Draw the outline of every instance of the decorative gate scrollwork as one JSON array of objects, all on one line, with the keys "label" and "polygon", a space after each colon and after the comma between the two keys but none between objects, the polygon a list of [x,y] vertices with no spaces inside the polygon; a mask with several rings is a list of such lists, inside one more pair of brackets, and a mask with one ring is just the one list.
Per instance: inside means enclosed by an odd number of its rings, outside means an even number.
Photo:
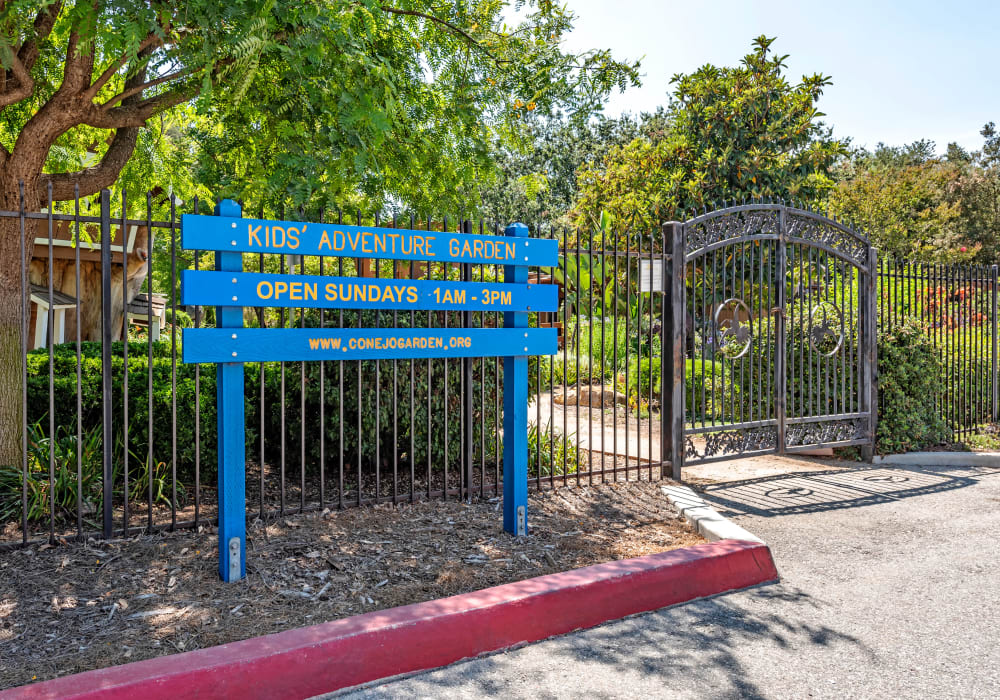
[{"label": "decorative gate scrollwork", "polygon": [[[746,355],[751,348],[753,335],[752,321],[749,308],[743,300],[736,298],[730,298],[718,305],[714,314],[715,324],[715,331],[719,349],[726,356],[732,359],[737,359]],[[732,313],[731,317],[723,319],[719,317],[728,309]]]},{"label": "decorative gate scrollwork", "polygon": [[833,446],[860,445],[867,456],[871,453],[876,420],[873,375],[875,359],[875,292],[876,251],[864,236],[827,217],[792,206],[760,203],[717,210],[683,223],[665,223],[664,232],[670,248],[666,281],[669,298],[664,356],[673,366],[671,398],[663,411],[664,460],[671,462],[675,479],[684,464],[771,453],[783,453]]}]

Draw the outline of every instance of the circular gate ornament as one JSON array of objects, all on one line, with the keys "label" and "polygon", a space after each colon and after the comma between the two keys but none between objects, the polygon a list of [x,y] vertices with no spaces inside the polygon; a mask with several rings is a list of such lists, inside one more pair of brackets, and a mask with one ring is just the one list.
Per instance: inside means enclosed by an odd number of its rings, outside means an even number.
[{"label": "circular gate ornament", "polygon": [[[751,348],[753,334],[751,313],[747,304],[739,298],[729,298],[718,305],[714,315],[718,350],[726,359],[738,359],[746,355]],[[728,309],[729,315],[724,314]]]},{"label": "circular gate ornament", "polygon": [[837,306],[830,302],[821,302],[812,308],[809,315],[809,331],[808,335],[809,343],[813,350],[825,357],[832,357],[839,352],[844,342],[843,323],[843,314]]}]

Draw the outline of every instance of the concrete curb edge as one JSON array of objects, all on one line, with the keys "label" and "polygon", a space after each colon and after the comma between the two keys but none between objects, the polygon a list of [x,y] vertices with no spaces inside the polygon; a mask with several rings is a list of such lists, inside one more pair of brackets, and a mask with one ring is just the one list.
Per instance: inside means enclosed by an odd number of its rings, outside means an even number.
[{"label": "concrete curb edge", "polygon": [[145,700],[185,698],[305,698],[390,677],[444,666],[460,660],[583,629],[628,616],[776,580],[778,575],[768,547],[756,541],[721,540],[632,559],[616,561],[549,575],[446,598],[366,614],[213,647],[78,674],[0,692],[0,700],[35,698],[100,699],[141,697]]},{"label": "concrete curb edge", "polygon": [[873,464],[879,465],[922,466],[953,467],[989,467],[1000,468],[1000,452],[913,452],[874,457]]},{"label": "concrete curb edge", "polygon": [[681,485],[663,485],[661,490],[671,503],[691,524],[700,534],[710,541],[727,540],[738,540],[766,544],[762,539],[721,515],[707,504],[704,500],[691,489]]}]

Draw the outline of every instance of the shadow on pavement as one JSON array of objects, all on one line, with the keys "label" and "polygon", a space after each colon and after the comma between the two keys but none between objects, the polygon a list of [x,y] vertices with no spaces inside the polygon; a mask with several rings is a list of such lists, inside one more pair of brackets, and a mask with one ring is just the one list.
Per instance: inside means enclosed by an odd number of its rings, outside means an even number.
[{"label": "shadow on pavement", "polygon": [[984,477],[1000,473],[997,469],[974,467],[915,467],[895,465],[792,473],[735,481],[692,485],[705,499],[726,515],[741,515],[748,514],[767,517],[851,508],[889,502],[906,498],[968,487]]},{"label": "shadow on pavement", "polygon": [[[489,656],[395,683],[371,687],[348,695],[366,698],[401,697],[523,697],[523,677],[535,675],[539,680],[529,697],[545,699],[582,695],[592,698],[616,698],[628,694],[628,687],[610,693],[599,681],[589,688],[586,678],[573,678],[571,687],[560,685],[561,669],[584,669],[597,681],[609,672],[621,676],[622,683],[629,683],[627,676],[641,677],[645,686],[662,684],[664,698],[673,695],[671,688],[687,698],[692,692],[703,697],[764,698],[765,692],[750,680],[736,652],[745,644],[765,639],[782,649],[801,649],[808,645],[843,647],[848,653],[874,659],[875,653],[856,638],[824,625],[806,622],[813,610],[827,605],[796,588],[781,584],[764,586],[745,591],[750,598],[740,601],[728,596],[710,598],[611,623],[543,642],[545,654],[533,653],[521,660],[517,651]],[[780,609],[782,613],[760,612]]]}]

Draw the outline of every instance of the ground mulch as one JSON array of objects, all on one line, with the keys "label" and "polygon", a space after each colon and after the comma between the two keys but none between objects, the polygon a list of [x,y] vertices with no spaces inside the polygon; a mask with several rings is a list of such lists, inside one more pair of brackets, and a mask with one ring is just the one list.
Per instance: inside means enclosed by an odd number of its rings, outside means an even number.
[{"label": "ground mulch", "polygon": [[668,550],[705,541],[673,509],[660,489],[671,482],[641,482],[560,489],[532,494],[529,509],[530,536],[519,541],[502,532],[500,499],[483,500],[470,504],[453,501],[377,506],[253,521],[248,528],[248,576],[243,582],[223,584],[217,574],[216,537],[209,528],[141,536],[108,542],[37,546],[0,553],[0,688],[173,653],[193,650],[381,609],[443,597],[569,569]]}]

